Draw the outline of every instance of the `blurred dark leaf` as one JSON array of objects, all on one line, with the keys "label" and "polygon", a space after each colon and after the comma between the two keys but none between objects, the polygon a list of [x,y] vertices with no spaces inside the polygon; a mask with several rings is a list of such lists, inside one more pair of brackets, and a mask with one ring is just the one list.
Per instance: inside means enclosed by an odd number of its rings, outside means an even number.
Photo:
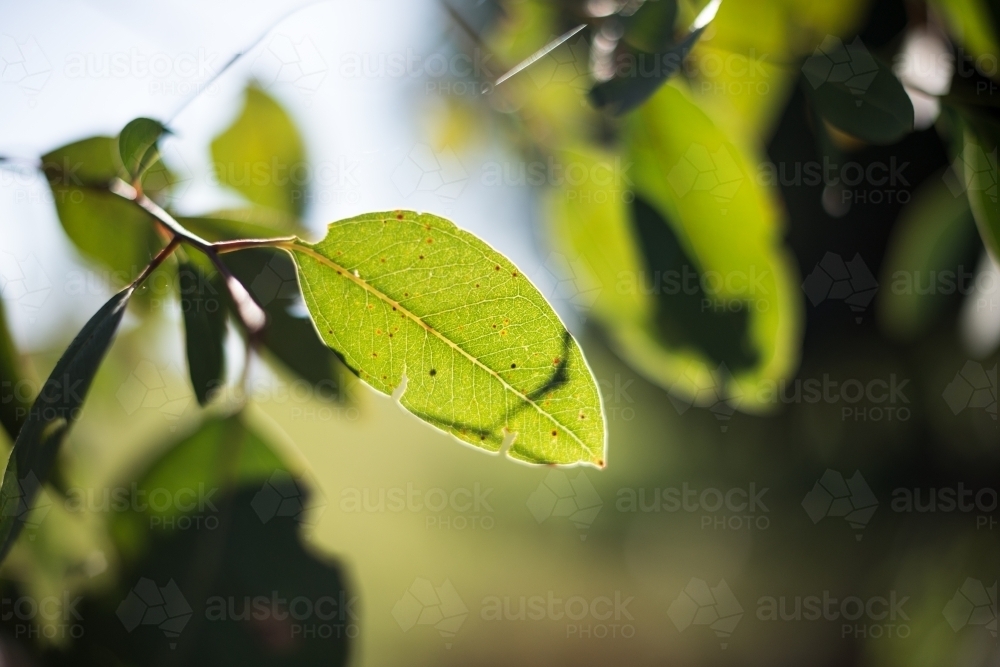
[{"label": "blurred dark leaf", "polygon": [[[149,498],[148,509],[133,507],[114,515],[113,535],[125,560],[119,587],[85,600],[79,607],[84,631],[70,652],[58,656],[76,665],[118,664],[251,665],[342,665],[346,659],[348,633],[354,638],[358,630],[356,601],[347,593],[337,564],[306,549],[298,533],[308,513],[320,509],[305,485],[291,473],[276,448],[247,425],[241,414],[209,419],[194,433],[173,443],[133,479],[138,498]],[[153,494],[174,500],[154,508]]]},{"label": "blurred dark leaf", "polygon": [[19,533],[40,489],[48,480],[60,446],[72,423],[77,419],[92,381],[113,339],[133,290],[130,286],[112,297],[87,323],[65,351],[40,391],[16,440],[0,488],[0,504],[2,508],[0,519],[0,561],[8,553]]},{"label": "blurred dark leaf", "polygon": [[867,142],[875,144],[889,144],[894,143],[913,130],[914,114],[912,104],[902,85],[890,68],[872,55],[858,37],[848,44],[830,35],[804,63],[802,69],[806,82],[805,86],[822,117],[841,130]]},{"label": "blurred dark leaf", "polygon": [[214,507],[215,496],[231,492],[240,485],[261,485],[277,471],[289,471],[275,450],[264,438],[246,425],[242,414],[207,418],[196,431],[171,442],[148,463],[133,476],[137,491],[144,491],[146,497],[153,489],[164,489],[173,498],[182,498],[189,488],[196,502],[190,507],[180,503],[150,504],[147,510],[116,514],[112,523],[112,534],[122,554],[131,561],[149,549],[150,528],[165,530],[176,529],[178,516]]},{"label": "blurred dark leaf", "polygon": [[[113,283],[124,284],[130,282],[149,261],[158,248],[153,219],[139,207],[105,190],[107,182],[123,174],[114,139],[107,137],[91,137],[54,150],[42,158],[44,170],[48,178],[59,219],[69,238],[84,255],[101,263],[114,272]],[[162,166],[151,171],[161,172]]]},{"label": "blurred dark leaf", "polygon": [[30,403],[25,394],[28,388],[22,377],[20,369],[19,356],[8,330],[4,309],[3,300],[0,298],[0,423],[7,432],[11,441],[15,440],[21,427],[26,419]]},{"label": "blurred dark leaf", "polygon": [[236,189],[253,203],[297,217],[301,215],[305,203],[308,169],[303,142],[295,125],[285,110],[263,90],[256,86],[247,88],[244,106],[239,116],[230,127],[212,141],[211,149],[215,172],[218,182]]},{"label": "blurred dark leaf", "polygon": [[635,13],[625,19],[624,41],[641,52],[652,53],[661,53],[669,50],[674,41],[674,28],[677,12],[677,5],[676,0],[646,0]]},{"label": "blurred dark leaf", "polygon": [[[882,330],[900,340],[911,340],[922,334],[947,301],[949,295],[960,294],[957,273],[975,242],[975,227],[967,199],[961,191],[952,192],[941,177],[933,176],[925,183],[902,212],[894,228],[883,265],[877,302],[877,312]],[[974,265],[963,268],[970,280],[974,275]]]},{"label": "blurred dark leaf", "polygon": [[212,392],[223,384],[225,367],[224,344],[226,332],[226,311],[222,297],[227,289],[220,277],[210,277],[191,262],[181,262],[178,271],[181,307],[185,324],[186,346],[190,377],[199,403],[204,406],[209,402]]},{"label": "blurred dark leaf", "polygon": [[662,52],[653,54],[640,52],[630,55],[636,66],[616,72],[615,78],[595,85],[590,92],[590,98],[593,104],[599,108],[606,108],[616,115],[621,115],[638,107],[648,99],[671,77],[680,69],[685,58],[697,42],[704,30],[703,27],[692,32],[680,43]]},{"label": "blurred dark leaf", "polygon": [[118,141],[119,153],[126,172],[134,179],[141,176],[159,157],[157,142],[162,135],[167,132],[166,128],[158,121],[146,118],[136,118],[125,126],[121,132]]},{"label": "blurred dark leaf", "polygon": [[[263,334],[263,345],[287,368],[312,384],[318,398],[345,402],[349,396],[344,381],[353,376],[332,350],[323,343],[305,311],[293,263],[284,251],[265,249],[251,249],[223,255],[224,262],[263,307],[268,317],[268,324]],[[302,316],[289,311],[301,308]]]}]

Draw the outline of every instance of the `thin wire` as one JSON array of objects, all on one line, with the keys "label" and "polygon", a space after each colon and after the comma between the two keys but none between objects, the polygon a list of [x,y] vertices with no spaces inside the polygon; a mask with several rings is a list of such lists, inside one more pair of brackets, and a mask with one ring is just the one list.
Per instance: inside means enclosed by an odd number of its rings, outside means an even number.
[{"label": "thin wire", "polygon": [[285,13],[267,27],[254,41],[232,56],[228,62],[218,71],[214,74],[191,95],[175,110],[166,123],[168,125],[174,121],[178,115],[182,112],[213,84],[241,58],[249,52],[255,49],[271,32],[278,25],[293,15],[309,7],[329,2],[333,0],[312,0]]},{"label": "thin wire", "polygon": [[498,86],[507,80],[530,66],[547,55],[574,36],[587,27],[587,24],[581,24],[551,42],[527,58],[496,80],[494,86]]}]

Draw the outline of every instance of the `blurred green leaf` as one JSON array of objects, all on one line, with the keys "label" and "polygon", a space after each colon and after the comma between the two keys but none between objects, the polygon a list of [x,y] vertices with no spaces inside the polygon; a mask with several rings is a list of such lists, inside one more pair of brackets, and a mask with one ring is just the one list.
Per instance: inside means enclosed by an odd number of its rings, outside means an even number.
[{"label": "blurred green leaf", "polygon": [[903,86],[890,68],[872,55],[858,37],[848,44],[833,36],[829,36],[805,62],[802,70],[807,83],[805,87],[821,115],[837,128],[867,142],[875,144],[889,144],[894,143],[913,130],[914,116],[912,104]]},{"label": "blurred green leaf", "polygon": [[236,189],[250,201],[258,205],[299,217],[304,207],[307,188],[306,178],[308,171],[303,142],[294,123],[287,113],[278,103],[259,87],[252,86],[247,89],[244,106],[239,116],[230,127],[212,141],[211,150],[217,182]]},{"label": "blurred green leaf", "polygon": [[980,234],[986,247],[992,252],[994,260],[1000,261],[1000,209],[997,202],[998,186],[998,150],[996,140],[989,141],[970,131],[965,132],[965,146],[963,152],[964,172],[963,177],[970,205]]},{"label": "blurred green leaf", "polygon": [[[628,117],[625,133],[627,159],[617,181],[606,183],[593,176],[579,186],[555,192],[552,199],[555,243],[564,253],[582,296],[594,294],[592,313],[609,335],[617,352],[641,374],[677,395],[701,405],[742,392],[740,408],[750,411],[767,409],[751,389],[761,382],[782,380],[794,370],[798,357],[801,299],[788,252],[781,246],[779,216],[750,166],[755,162],[735,144],[681,91],[671,84],[663,87],[637,113]],[[617,156],[583,149],[561,155],[562,162],[582,164],[590,175],[608,172]]]},{"label": "blurred green leaf", "polygon": [[182,262],[178,269],[181,309],[184,317],[187,355],[190,376],[195,393],[201,406],[208,403],[214,390],[223,384],[225,367],[224,346],[226,331],[226,311],[222,298],[226,288],[220,277],[211,278],[191,262]]},{"label": "blurred green leaf", "polygon": [[931,3],[942,12],[951,30],[951,35],[971,52],[971,56],[992,55],[995,59],[1000,53],[1000,41],[997,36],[1000,29],[1000,6],[989,0],[935,0]]},{"label": "blurred green leaf", "polygon": [[305,312],[293,261],[284,251],[266,249],[254,249],[225,254],[222,259],[232,272],[247,288],[267,314],[268,323],[262,335],[262,344],[277,360],[295,374],[311,383],[317,398],[345,403],[349,398],[348,385],[353,376],[336,355],[320,338],[314,325]]},{"label": "blurred green leaf", "polygon": [[159,157],[157,142],[162,135],[167,132],[166,128],[158,121],[146,118],[136,118],[128,123],[120,133],[118,141],[119,153],[126,172],[134,179],[141,176]]},{"label": "blurred green leaf", "polygon": [[250,238],[267,238],[277,236],[302,233],[304,230],[295,218],[275,210],[255,208],[216,211],[193,217],[178,217],[178,221],[186,228],[209,241],[214,241]]},{"label": "blurred green leaf", "polygon": [[[693,259],[689,257],[669,222],[651,205],[638,195],[631,205],[631,213],[645,261],[645,275],[661,278],[656,300],[655,327],[659,337],[670,347],[695,350],[716,365],[723,364],[733,371],[753,368],[759,356],[749,340],[747,309],[711,308],[712,297],[706,290],[706,274]],[[677,279],[676,289],[669,284],[669,276]]]},{"label": "blurred green leaf", "polygon": [[0,486],[0,561],[8,553],[22,528],[27,514],[31,511],[35,497],[48,480],[60,446],[73,422],[77,419],[92,381],[112,342],[134,288],[128,287],[111,298],[86,324],[62,355],[40,391],[16,440]]},{"label": "blurred green leaf", "polygon": [[7,432],[12,443],[15,439],[26,418],[30,404],[24,394],[26,387],[21,374],[19,356],[8,330],[4,309],[3,300],[0,298],[0,423]]},{"label": "blurred green leaf", "polygon": [[69,238],[84,255],[103,264],[114,272],[113,282],[124,284],[130,282],[148,262],[158,247],[153,218],[137,206],[107,191],[106,186],[114,178],[122,174],[114,139],[107,137],[93,137],[58,148],[41,158],[49,181],[58,217]]},{"label": "blurred green leaf", "polygon": [[[732,141],[678,88],[666,86],[630,120],[626,136],[629,157],[634,161],[635,194],[650,204],[672,228],[682,247],[701,272],[706,298],[702,303],[702,315],[711,319],[724,310],[746,311],[749,345],[738,344],[730,353],[745,361],[756,360],[752,367],[731,368],[738,382],[757,383],[786,377],[797,365],[801,301],[790,257],[782,244],[780,219],[769,194],[758,182],[752,165],[758,162]],[[701,382],[708,382],[708,372],[727,359],[695,354],[708,367],[689,367],[681,384],[694,392]],[[742,406],[752,410],[758,407],[753,396],[746,396]],[[673,384],[678,380],[670,373],[659,382]]]},{"label": "blurred green leaf", "polygon": [[[658,53],[637,53],[633,55],[638,64],[632,69],[616,73],[615,78],[596,85],[590,92],[590,99],[598,108],[606,108],[616,115],[621,115],[638,107],[648,99],[671,77],[679,70],[688,54],[697,42],[706,28],[702,28],[692,32],[676,45]],[[644,63],[655,63],[652,74],[646,76]]]},{"label": "blurred green leaf", "polygon": [[603,467],[605,459],[605,427],[597,385],[577,344],[536,288],[503,256],[477,238],[438,216],[400,211],[364,215],[330,224],[325,238],[314,245],[298,240],[288,246],[293,252],[305,302],[323,340],[378,391],[393,395],[412,413],[463,441],[496,452],[509,435],[514,439],[508,453],[516,459],[536,463],[586,463]]},{"label": "blurred green leaf", "polygon": [[[952,193],[941,178],[931,176],[902,211],[894,228],[882,269],[881,285],[876,303],[880,326],[890,335],[901,340],[911,340],[920,335],[947,301],[948,293],[958,293],[956,271],[975,240],[975,227],[966,197]],[[942,272],[951,272],[951,288]]]}]

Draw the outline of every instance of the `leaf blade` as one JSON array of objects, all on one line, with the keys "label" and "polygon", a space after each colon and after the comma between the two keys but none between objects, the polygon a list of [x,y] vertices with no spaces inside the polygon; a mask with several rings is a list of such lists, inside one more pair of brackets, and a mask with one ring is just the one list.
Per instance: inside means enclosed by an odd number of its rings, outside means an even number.
[{"label": "leaf blade", "polygon": [[255,204],[299,217],[304,207],[306,190],[305,176],[305,147],[297,128],[285,110],[271,97],[257,86],[247,88],[245,103],[240,115],[230,127],[212,141],[211,151],[216,177],[220,183],[235,189]]},{"label": "leaf blade", "polygon": [[158,121],[152,119],[139,117],[129,122],[121,131],[118,141],[119,153],[123,164],[127,172],[133,179],[141,177],[144,171],[158,159],[159,155],[157,144],[160,137],[167,132],[165,126]]},{"label": "leaf blade", "polygon": [[40,391],[16,440],[0,486],[0,562],[6,556],[24,525],[22,517],[30,509],[34,499],[49,476],[61,443],[78,414],[94,376],[112,342],[134,288],[129,286],[112,297],[84,326],[65,351]]},{"label": "leaf blade", "polygon": [[[598,388],[579,348],[542,296],[508,260],[477,238],[438,216],[399,211],[364,215],[330,224],[326,238],[313,245],[300,240],[288,245],[296,262],[302,293],[322,339],[379,392],[396,395],[406,409],[466,443],[497,452],[511,435],[510,456],[526,462],[604,465],[606,436]],[[361,335],[353,335],[359,314]]]},{"label": "leaf blade", "polygon": [[185,339],[190,379],[200,405],[207,405],[214,390],[221,386],[225,370],[224,343],[226,332],[226,317],[221,296],[226,288],[217,280],[212,280],[192,262],[182,262],[178,269],[179,286],[181,293],[181,306],[185,327]]},{"label": "leaf blade", "polygon": [[893,144],[914,129],[913,106],[903,86],[890,67],[871,55],[859,38],[848,44],[830,35],[803,64],[802,71],[807,82],[806,89],[815,103],[821,115],[836,127],[869,143],[878,144]]}]

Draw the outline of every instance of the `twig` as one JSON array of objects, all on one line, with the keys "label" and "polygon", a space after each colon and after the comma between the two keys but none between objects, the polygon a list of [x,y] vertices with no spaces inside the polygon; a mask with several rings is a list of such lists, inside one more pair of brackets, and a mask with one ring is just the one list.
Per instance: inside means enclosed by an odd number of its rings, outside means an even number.
[{"label": "twig", "polygon": [[180,238],[175,236],[149,263],[129,286],[134,289],[147,279],[150,274],[157,268],[177,249],[180,244]]}]

